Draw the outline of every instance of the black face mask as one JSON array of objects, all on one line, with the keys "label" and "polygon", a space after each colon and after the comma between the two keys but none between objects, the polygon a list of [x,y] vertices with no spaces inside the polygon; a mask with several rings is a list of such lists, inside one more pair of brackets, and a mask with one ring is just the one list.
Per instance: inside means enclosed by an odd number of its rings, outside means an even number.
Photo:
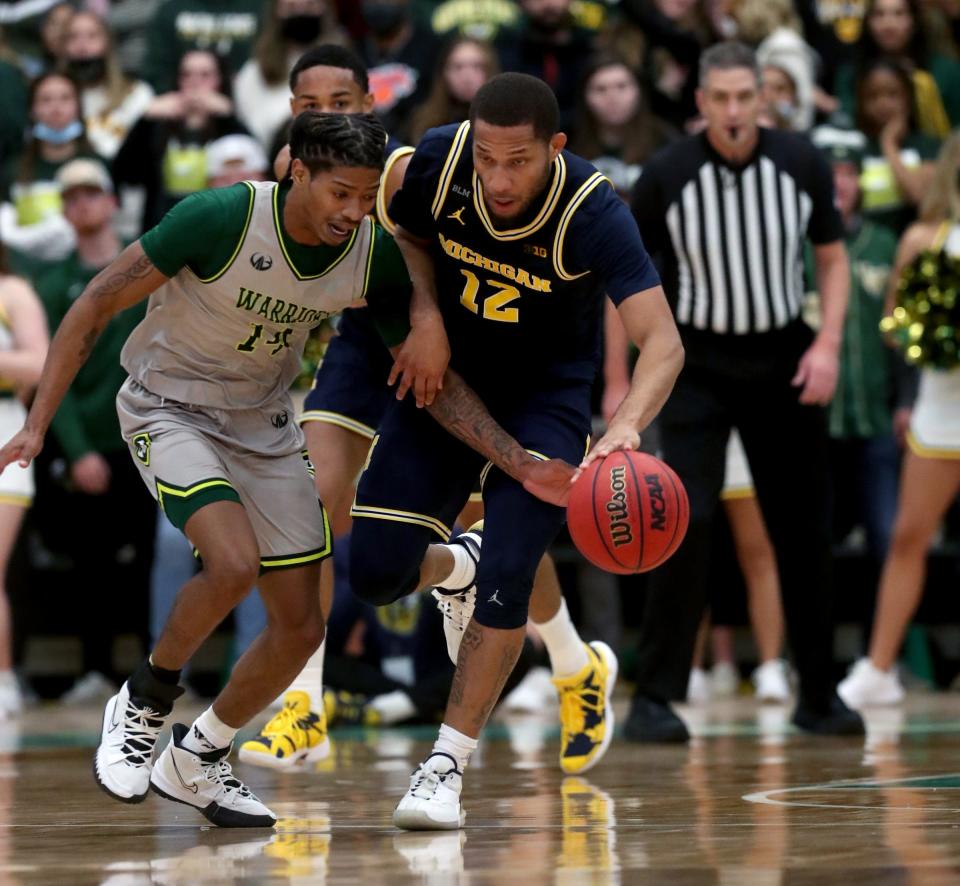
[{"label": "black face mask", "polygon": [[106,60],[104,56],[70,60],[67,65],[68,72],[72,78],[81,84],[94,84],[104,80],[106,73]]},{"label": "black face mask", "polygon": [[280,20],[280,31],[283,39],[302,45],[306,45],[312,43],[320,36],[322,24],[320,17],[315,15],[293,15]]},{"label": "black face mask", "polygon": [[376,2],[363,2],[363,13],[366,24],[374,34],[379,36],[388,35],[398,30],[407,18],[407,10],[405,6]]}]

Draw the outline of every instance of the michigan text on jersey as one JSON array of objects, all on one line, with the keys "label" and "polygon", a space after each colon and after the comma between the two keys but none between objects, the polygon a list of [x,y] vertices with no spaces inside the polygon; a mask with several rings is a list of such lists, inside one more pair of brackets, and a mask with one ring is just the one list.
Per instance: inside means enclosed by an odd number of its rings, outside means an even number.
[{"label": "michigan text on jersey", "polygon": [[524,269],[501,263],[485,257],[455,241],[438,234],[440,243],[444,252],[453,259],[459,261],[482,268],[534,291],[546,293],[551,293],[551,281],[532,274]]}]

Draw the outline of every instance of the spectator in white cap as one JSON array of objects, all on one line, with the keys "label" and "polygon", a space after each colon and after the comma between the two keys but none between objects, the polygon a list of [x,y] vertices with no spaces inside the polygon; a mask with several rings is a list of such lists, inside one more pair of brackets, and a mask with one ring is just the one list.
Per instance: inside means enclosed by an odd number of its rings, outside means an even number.
[{"label": "spectator in white cap", "polygon": [[215,140],[206,146],[207,186],[211,188],[229,186],[245,180],[265,180],[269,165],[267,157],[259,142],[251,136],[240,134],[231,134]]}]

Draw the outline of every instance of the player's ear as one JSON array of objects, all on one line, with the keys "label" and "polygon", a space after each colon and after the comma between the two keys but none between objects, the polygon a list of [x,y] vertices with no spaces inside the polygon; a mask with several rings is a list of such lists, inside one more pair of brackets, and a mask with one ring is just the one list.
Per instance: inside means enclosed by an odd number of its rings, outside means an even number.
[{"label": "player's ear", "polygon": [[291,165],[291,176],[296,183],[301,185],[309,182],[311,177],[309,168],[298,158],[293,158]]},{"label": "player's ear", "polygon": [[567,137],[565,133],[561,132],[556,132],[551,138],[549,142],[551,161],[555,159],[567,144]]},{"label": "player's ear", "polygon": [[371,91],[364,96],[362,107],[364,113],[372,113],[375,105],[375,97]]}]

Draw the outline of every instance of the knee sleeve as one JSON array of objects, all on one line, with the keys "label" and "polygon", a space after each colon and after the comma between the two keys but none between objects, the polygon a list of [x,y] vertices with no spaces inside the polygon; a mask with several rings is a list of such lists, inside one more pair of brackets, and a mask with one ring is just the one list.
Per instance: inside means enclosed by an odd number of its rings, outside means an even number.
[{"label": "knee sleeve", "polygon": [[350,580],[353,593],[364,601],[377,606],[387,605],[417,589],[419,570],[428,544],[432,540],[430,530],[395,522],[358,517],[354,520],[351,536],[349,560]]}]

